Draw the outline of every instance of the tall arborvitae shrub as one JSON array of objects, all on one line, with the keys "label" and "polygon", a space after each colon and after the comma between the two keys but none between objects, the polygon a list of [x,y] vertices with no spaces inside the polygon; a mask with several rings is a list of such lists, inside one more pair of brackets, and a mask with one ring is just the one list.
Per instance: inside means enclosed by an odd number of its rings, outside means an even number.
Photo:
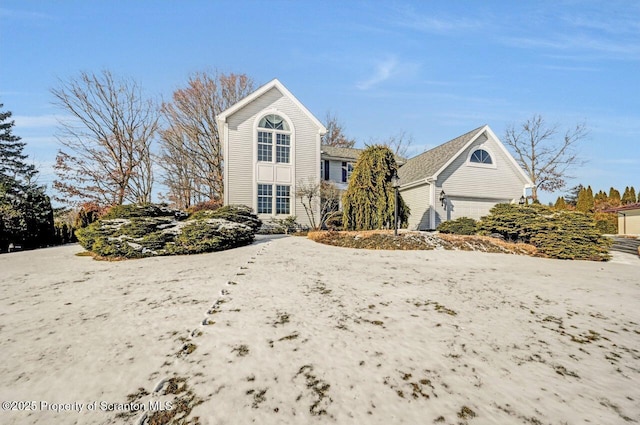
[{"label": "tall arborvitae shrub", "polygon": [[554,209],[540,205],[525,206],[509,204],[499,204],[490,210],[490,214],[482,219],[478,226],[483,233],[497,233],[509,240],[518,241],[535,245],[541,254],[554,258],[565,259],[579,259],[603,261],[609,259],[608,250],[612,242],[607,238],[596,228],[593,215],[574,211]]},{"label": "tall arborvitae shrub", "polygon": [[635,189],[634,187],[630,187],[626,186],[625,190],[621,199],[622,206],[623,205],[631,204],[636,202],[636,196]]},{"label": "tall arborvitae shrub", "polygon": [[555,203],[554,208],[561,210],[567,209],[567,204],[564,198],[565,197],[558,197]]},{"label": "tall arborvitae shrub", "polygon": [[580,212],[588,213],[589,212],[593,212],[594,208],[594,198],[592,190],[590,186],[587,188],[582,188],[578,194],[578,197],[576,205],[576,210]]},{"label": "tall arborvitae shrub", "polygon": [[[349,181],[349,186],[343,197],[343,225],[346,230],[367,230],[387,228],[393,228],[395,204],[395,192],[391,182],[392,177],[397,169],[396,161],[391,150],[385,146],[375,145],[369,147],[361,153]],[[398,220],[400,227],[406,227],[409,213],[408,207],[404,203],[399,194],[398,213]]]},{"label": "tall arborvitae shrub", "polygon": [[616,189],[612,187],[611,186],[609,193],[609,197],[608,195],[610,205],[614,207],[620,205],[621,201],[621,197],[620,192]]}]

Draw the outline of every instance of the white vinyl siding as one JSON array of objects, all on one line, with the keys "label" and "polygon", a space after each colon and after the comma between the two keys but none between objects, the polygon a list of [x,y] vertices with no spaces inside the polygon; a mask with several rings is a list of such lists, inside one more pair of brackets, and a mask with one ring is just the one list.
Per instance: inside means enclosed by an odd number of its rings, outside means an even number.
[{"label": "white vinyl siding", "polygon": [[[443,188],[448,196],[456,197],[456,196],[491,200],[508,199],[519,199],[523,192],[524,181],[519,171],[515,168],[510,160],[493,140],[482,136],[463,152],[438,176],[438,186]],[[485,148],[491,155],[494,167],[486,167],[467,162],[471,152],[475,151],[479,148]]]},{"label": "white vinyl siding", "polygon": [[[309,225],[308,220],[299,198],[294,197],[295,187],[299,179],[320,182],[320,142],[319,127],[291,100],[274,87],[227,118],[228,132],[228,152],[225,159],[225,166],[227,174],[227,203],[248,205],[257,211],[257,184],[273,184],[290,186],[290,215],[296,215],[299,223]],[[288,156],[289,163],[277,163],[278,150],[274,150],[271,165],[266,163],[267,167],[272,166],[272,177],[258,179],[258,169],[263,163],[257,162],[258,137],[257,120],[268,110],[276,114],[280,113],[291,125],[289,147],[283,139],[281,145],[280,160]]]},{"label": "white vinyl siding", "polygon": [[405,204],[409,207],[410,211],[408,222],[408,230],[430,230],[430,184],[424,184],[422,185],[403,190],[400,193]]}]

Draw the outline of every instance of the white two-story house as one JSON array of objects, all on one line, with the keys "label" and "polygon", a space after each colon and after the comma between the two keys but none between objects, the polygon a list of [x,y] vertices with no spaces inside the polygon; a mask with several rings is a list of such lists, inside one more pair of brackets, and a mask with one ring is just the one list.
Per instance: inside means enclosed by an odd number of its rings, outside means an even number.
[{"label": "white two-story house", "polygon": [[[347,189],[349,179],[361,150],[320,145],[326,130],[321,122],[275,78],[219,115],[218,123],[224,150],[224,204],[247,204],[264,220],[296,216],[299,223],[306,225],[310,224],[300,199],[295,196],[297,185],[309,182],[318,184],[323,180],[332,182],[342,191]],[[400,193],[410,209],[409,228],[415,230],[435,229],[440,222],[465,216],[477,219],[487,214],[495,204],[503,202],[517,202],[532,185],[529,178],[488,126],[482,126],[403,162],[399,160]],[[319,203],[314,214],[319,215]]]},{"label": "white two-story house", "polygon": [[295,196],[297,183],[305,181],[320,182],[319,170],[321,138],[327,131],[320,121],[275,78],[217,116],[224,152],[224,204],[242,204],[251,207],[263,220],[296,216],[300,224],[310,225],[300,200]]}]

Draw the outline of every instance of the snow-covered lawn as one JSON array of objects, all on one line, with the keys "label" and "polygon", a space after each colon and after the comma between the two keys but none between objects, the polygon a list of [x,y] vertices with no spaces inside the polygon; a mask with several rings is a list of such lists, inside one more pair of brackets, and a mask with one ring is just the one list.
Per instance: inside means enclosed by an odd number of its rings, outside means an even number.
[{"label": "snow-covered lawn", "polygon": [[116,262],[101,262],[73,255],[82,250],[79,245],[0,255],[0,377],[0,400],[14,402],[0,414],[0,424],[84,424],[135,423],[143,418],[160,424],[182,415],[203,424],[289,423],[386,424],[565,424],[621,424],[640,419],[640,262],[632,258],[606,263],[550,260],[516,255],[452,251],[369,251],[327,246],[299,237],[260,240],[250,246],[202,255],[154,258]]}]

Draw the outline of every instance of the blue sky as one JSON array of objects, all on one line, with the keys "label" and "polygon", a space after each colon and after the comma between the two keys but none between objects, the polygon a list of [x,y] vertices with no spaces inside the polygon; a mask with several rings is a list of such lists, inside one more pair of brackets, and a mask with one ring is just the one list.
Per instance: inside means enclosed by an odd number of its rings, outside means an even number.
[{"label": "blue sky", "polygon": [[[41,171],[40,181],[51,186],[56,149],[56,118],[65,114],[52,105],[51,87],[81,71],[97,72],[107,68],[117,75],[135,78],[150,96],[168,100],[174,90],[183,86],[191,73],[204,70],[250,74],[259,86],[276,77],[322,121],[328,110],[337,115],[358,145],[404,132],[414,138],[413,152],[419,153],[486,123],[502,138],[507,125],[520,123],[536,113],[565,129],[585,120],[591,133],[580,148],[587,163],[574,171],[569,186],[581,183],[597,189],[640,185],[640,2],[630,1],[284,1],[60,1],[0,0],[0,102],[15,115],[14,133],[27,142],[27,152]],[[543,201],[555,200],[556,194],[540,194]]]}]

